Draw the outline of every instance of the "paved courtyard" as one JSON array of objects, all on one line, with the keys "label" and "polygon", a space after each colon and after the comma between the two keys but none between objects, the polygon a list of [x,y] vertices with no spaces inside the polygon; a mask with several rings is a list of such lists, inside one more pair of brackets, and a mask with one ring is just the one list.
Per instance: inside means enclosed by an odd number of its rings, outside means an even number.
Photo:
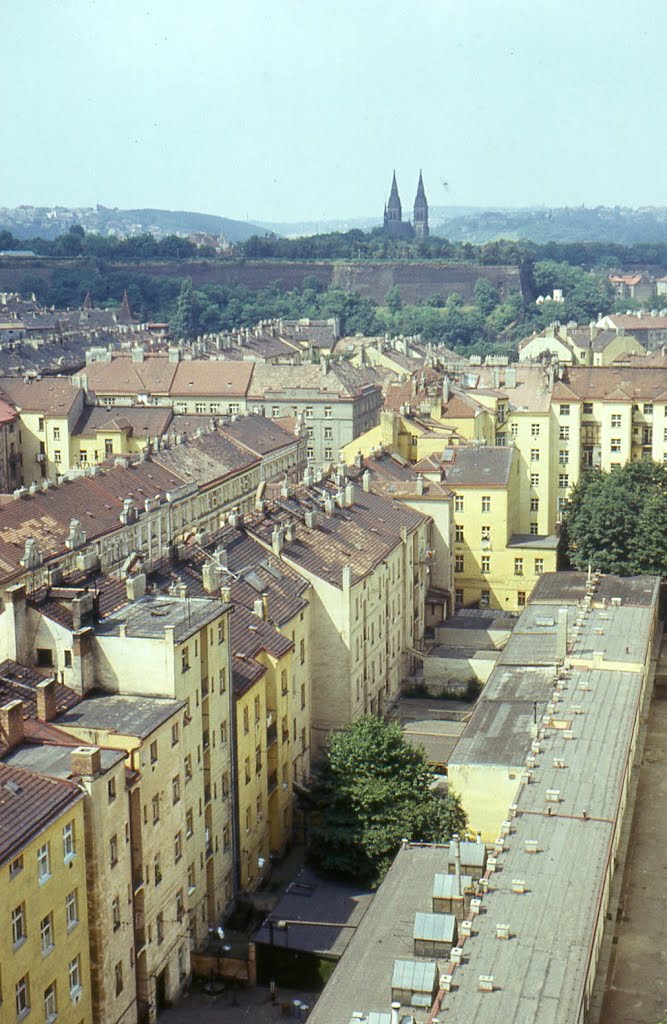
[{"label": "paved courtyard", "polygon": [[283,1008],[297,999],[312,1007],[317,994],[312,992],[304,993],[294,990],[276,989],[276,1003],[272,1002],[268,988],[258,986],[254,988],[235,992],[225,992],[217,996],[208,996],[197,987],[178,1005],[163,1011],[159,1016],[160,1024],[226,1024],[286,1024],[296,1021],[294,1017]]}]

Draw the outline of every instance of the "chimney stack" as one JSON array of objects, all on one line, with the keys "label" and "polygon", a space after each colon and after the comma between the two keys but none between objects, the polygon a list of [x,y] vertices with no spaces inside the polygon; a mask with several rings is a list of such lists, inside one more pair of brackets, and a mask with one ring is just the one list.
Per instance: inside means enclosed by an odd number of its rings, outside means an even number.
[{"label": "chimney stack", "polygon": [[46,722],[52,722],[56,717],[56,708],[55,679],[41,681],[36,687],[37,717],[39,721]]},{"label": "chimney stack", "polygon": [[567,654],[567,639],[568,617],[568,608],[559,608],[557,631],[557,647],[556,656],[558,661],[565,661]]},{"label": "chimney stack", "polygon": [[81,746],[72,750],[70,757],[70,769],[72,774],[87,777],[93,777],[101,772],[101,750],[97,747]]},{"label": "chimney stack", "polygon": [[458,833],[454,833],[452,837],[452,843],[454,850],[455,878],[456,876],[456,892],[460,897],[461,893],[461,862],[460,841]]},{"label": "chimney stack", "polygon": [[4,739],[6,746],[10,750],[19,745],[24,739],[23,704],[21,700],[13,700],[0,707],[0,733]]}]

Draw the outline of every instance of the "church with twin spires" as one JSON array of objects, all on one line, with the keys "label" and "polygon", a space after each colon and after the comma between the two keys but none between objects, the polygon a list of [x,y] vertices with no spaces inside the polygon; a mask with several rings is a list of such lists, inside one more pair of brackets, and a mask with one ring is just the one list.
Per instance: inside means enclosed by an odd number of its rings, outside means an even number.
[{"label": "church with twin spires", "polygon": [[424,188],[421,169],[413,209],[413,223],[402,220],[402,205],[398,191],[395,170],[393,176],[390,196],[384,210],[384,232],[387,237],[406,240],[427,238],[429,234],[428,217],[428,205]]}]

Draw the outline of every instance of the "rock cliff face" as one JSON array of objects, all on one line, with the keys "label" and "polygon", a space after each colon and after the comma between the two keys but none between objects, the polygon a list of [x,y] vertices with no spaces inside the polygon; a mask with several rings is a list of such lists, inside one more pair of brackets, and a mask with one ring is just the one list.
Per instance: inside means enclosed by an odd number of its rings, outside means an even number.
[{"label": "rock cliff face", "polygon": [[229,259],[158,262],[107,263],[103,268],[93,259],[44,259],[25,257],[0,257],[0,290],[20,290],[26,278],[47,281],[56,270],[77,268],[100,273],[116,271],[180,278],[191,277],[195,287],[210,284],[241,284],[252,289],[259,289],[278,282],[286,290],[301,286],[307,277],[315,277],[325,287],[336,287],[359,294],[381,303],[390,287],[398,287],[404,301],[409,303],[439,294],[445,298],[453,292],[459,293],[464,300],[472,300],[475,282],[480,278],[487,278],[504,295],[520,288],[519,268],[511,266],[480,266],[429,261],[381,262],[253,261]]}]

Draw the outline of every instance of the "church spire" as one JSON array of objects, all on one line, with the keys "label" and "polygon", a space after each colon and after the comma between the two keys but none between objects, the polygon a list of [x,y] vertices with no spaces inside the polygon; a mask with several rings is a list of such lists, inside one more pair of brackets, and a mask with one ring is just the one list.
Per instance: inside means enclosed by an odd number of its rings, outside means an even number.
[{"label": "church spire", "polygon": [[414,204],[413,219],[416,238],[425,238],[429,236],[428,215],[428,205],[423,182],[422,171],[420,170],[417,191]]},{"label": "church spire", "polygon": [[386,210],[385,221],[398,222],[402,222],[402,207],[398,190],[395,170],[394,169],[390,194]]}]

